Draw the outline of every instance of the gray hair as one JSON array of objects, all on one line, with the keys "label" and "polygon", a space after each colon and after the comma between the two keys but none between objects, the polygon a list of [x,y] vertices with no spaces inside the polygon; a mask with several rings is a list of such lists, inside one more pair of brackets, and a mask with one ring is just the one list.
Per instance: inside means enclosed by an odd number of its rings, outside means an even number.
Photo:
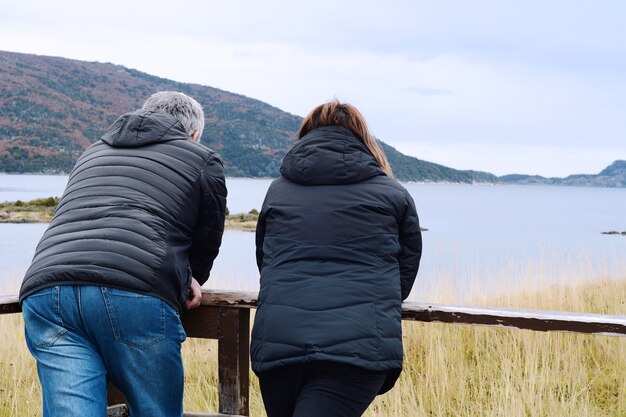
[{"label": "gray hair", "polygon": [[142,108],[149,111],[164,111],[176,117],[182,124],[186,131],[190,136],[197,131],[201,137],[204,126],[204,113],[202,108],[198,102],[192,98],[182,93],[173,91],[161,91],[154,94],[146,100]]}]

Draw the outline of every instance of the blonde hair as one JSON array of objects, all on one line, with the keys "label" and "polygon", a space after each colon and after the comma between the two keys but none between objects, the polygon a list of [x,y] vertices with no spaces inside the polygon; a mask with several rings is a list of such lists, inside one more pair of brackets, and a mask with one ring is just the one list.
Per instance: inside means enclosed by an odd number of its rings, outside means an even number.
[{"label": "blonde hair", "polygon": [[384,152],[376,139],[371,133],[363,116],[354,106],[346,103],[342,103],[335,99],[335,100],[322,104],[316,107],[306,116],[301,125],[298,134],[298,140],[314,129],[324,126],[341,126],[351,131],[366,147],[375,159],[387,176],[393,177],[393,172]]}]

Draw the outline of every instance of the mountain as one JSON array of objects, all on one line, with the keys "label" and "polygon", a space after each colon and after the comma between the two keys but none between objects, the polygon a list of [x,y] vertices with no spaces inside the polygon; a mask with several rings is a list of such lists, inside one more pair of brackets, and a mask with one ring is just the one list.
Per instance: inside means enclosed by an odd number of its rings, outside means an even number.
[{"label": "mountain", "polygon": [[577,174],[568,176],[564,178],[554,178],[556,177],[547,178],[540,176],[521,175],[517,174],[507,175],[498,178],[502,182],[512,184],[538,184],[551,185],[574,186],[621,187],[622,188],[626,187],[626,161],[622,160],[617,160],[596,175],[590,174]]},{"label": "mountain", "polygon": [[301,118],[281,111],[263,102],[209,87],[175,82],[116,65],[6,52],[0,52],[0,170],[6,172],[42,172],[53,173],[68,172],[84,149],[100,137],[119,115],[139,108],[148,96],[159,90],[176,90],[191,95],[199,101],[205,110],[206,124],[202,139],[203,143],[219,152],[227,163],[227,173],[232,176],[270,176],[276,174],[282,156],[294,140]]},{"label": "mountain", "polygon": [[[276,177],[283,157],[296,140],[296,134],[302,119],[258,100],[206,86],[172,81],[114,64],[80,61],[63,58],[0,51],[0,173],[68,173],[80,154],[103,134],[118,116],[138,108],[152,93],[162,90],[177,90],[194,97],[205,109],[205,127],[201,142],[218,152],[224,160],[227,175],[237,177]],[[500,177],[481,171],[458,170],[405,155],[385,143],[381,143],[397,178],[404,181],[437,182],[532,184],[618,187],[626,187],[626,161],[618,160],[596,175],[572,175],[565,178],[558,178],[513,174]]]},{"label": "mountain", "polygon": [[[278,175],[281,160],[296,139],[296,133],[303,118],[282,111],[258,100],[206,86],[172,81],[110,63],[87,62],[61,58],[0,51],[0,173],[68,173],[83,150],[99,138],[119,115],[140,107],[147,97],[159,90],[177,90],[194,97],[204,108],[206,120],[202,143],[219,152],[225,162],[227,175],[241,177],[274,177]],[[384,147],[397,178],[405,181],[462,182],[497,182],[497,177],[487,173],[457,170],[406,156],[383,142]]]},{"label": "mountain", "polygon": [[498,177],[489,173],[477,171],[463,171],[454,169],[441,165],[421,160],[401,153],[389,145],[381,142],[384,151],[392,166],[393,171],[396,178],[404,180],[419,181],[445,182],[466,183],[482,182],[483,183],[494,183],[498,182]]}]

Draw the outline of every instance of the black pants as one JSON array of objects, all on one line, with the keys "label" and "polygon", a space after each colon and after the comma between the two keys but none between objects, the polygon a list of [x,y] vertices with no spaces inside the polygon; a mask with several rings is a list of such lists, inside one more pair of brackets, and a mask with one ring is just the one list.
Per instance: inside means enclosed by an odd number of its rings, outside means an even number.
[{"label": "black pants", "polygon": [[387,377],[387,371],[369,371],[358,367],[328,362],[314,362],[301,365],[286,366],[268,371],[257,373],[260,383],[261,392],[268,417],[357,417],[362,415],[378,393]]}]

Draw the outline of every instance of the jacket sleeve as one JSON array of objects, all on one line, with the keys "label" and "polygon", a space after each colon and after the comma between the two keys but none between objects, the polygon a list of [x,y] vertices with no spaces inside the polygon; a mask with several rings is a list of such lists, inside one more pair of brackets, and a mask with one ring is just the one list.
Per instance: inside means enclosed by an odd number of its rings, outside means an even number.
[{"label": "jacket sleeve", "polygon": [[193,277],[202,285],[207,281],[214,261],[218,254],[222,239],[224,228],[227,194],[223,164],[216,154],[208,160],[200,176],[200,208],[192,245],[189,252],[189,260]]},{"label": "jacket sleeve", "polygon": [[256,247],[256,261],[260,273],[263,263],[263,244],[265,237],[266,229],[267,209],[266,205],[267,199],[267,195],[265,199],[257,222],[256,231],[255,241]]},{"label": "jacket sleeve", "polygon": [[400,219],[399,226],[399,233],[401,249],[398,255],[398,259],[400,272],[402,301],[407,298],[413,286],[419,267],[422,251],[422,239],[418,216],[412,197],[405,190],[406,208],[403,218]]}]

